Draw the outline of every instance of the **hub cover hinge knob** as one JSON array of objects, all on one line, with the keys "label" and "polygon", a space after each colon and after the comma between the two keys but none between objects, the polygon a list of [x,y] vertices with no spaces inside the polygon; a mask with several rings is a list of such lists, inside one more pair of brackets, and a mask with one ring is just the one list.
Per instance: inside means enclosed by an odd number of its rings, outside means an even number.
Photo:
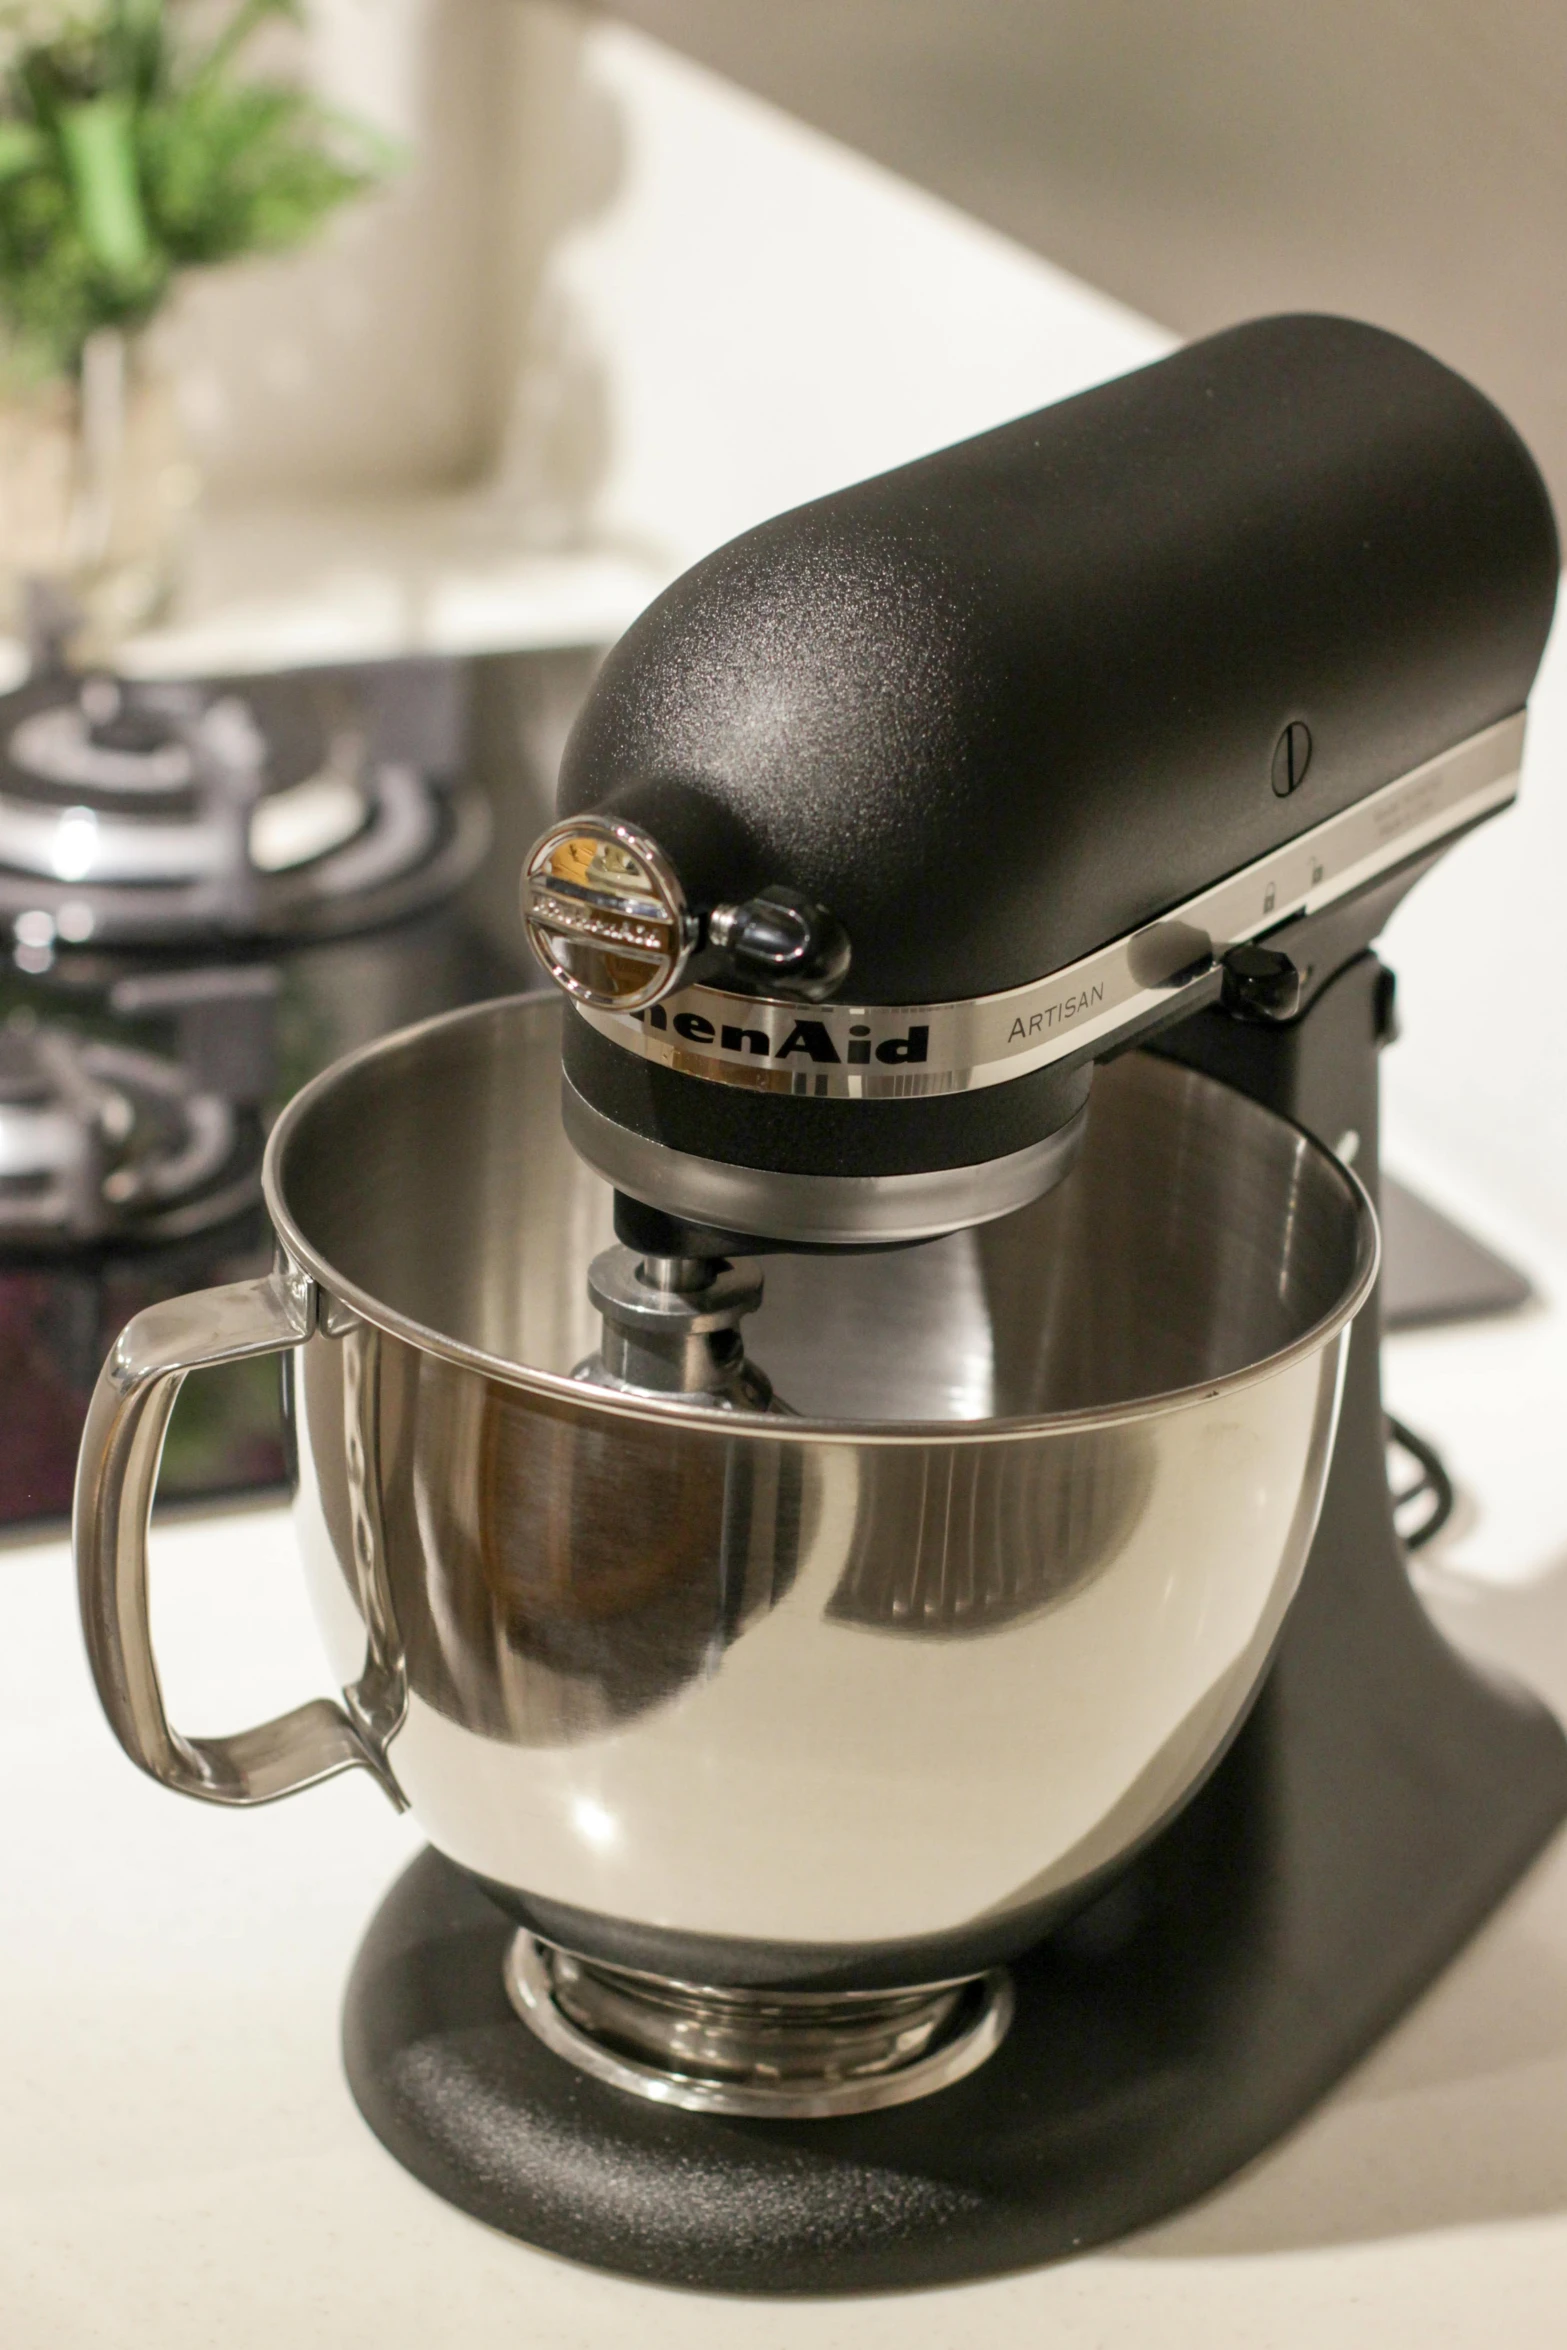
[{"label": "hub cover hinge knob", "polygon": [[1222,958],[1221,1007],[1236,1017],[1267,1023],[1281,1023],[1293,1019],[1301,1009],[1304,981],[1302,973],[1287,954],[1269,947],[1248,943],[1232,947]]}]

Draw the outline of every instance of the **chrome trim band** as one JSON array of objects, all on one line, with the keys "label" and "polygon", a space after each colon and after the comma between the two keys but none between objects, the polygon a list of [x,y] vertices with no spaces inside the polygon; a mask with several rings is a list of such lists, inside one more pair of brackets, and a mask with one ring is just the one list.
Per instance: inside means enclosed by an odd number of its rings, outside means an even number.
[{"label": "chrome trim band", "polygon": [[888,2071],[794,2085],[704,2078],[638,2061],[595,2038],[565,2015],[555,1998],[543,1946],[529,1933],[520,1930],[509,1946],[503,1968],[504,1985],[513,2010],[547,2047],[591,2076],[652,2102],[694,2112],[779,2120],[826,2118],[882,2110],[919,2099],[962,2080],[993,2054],[1011,2025],[1015,2003],[1011,1976],[998,1968],[975,1980],[978,1997],[964,2026],[930,2053]]},{"label": "chrome trim band", "polygon": [[862,1176],[812,1176],[705,1158],[645,1137],[603,1116],[564,1079],[563,1120],[569,1139],[582,1157],[621,1191],[688,1221],[735,1233],[763,1233],[775,1239],[823,1245],[917,1241],[1010,1214],[1062,1180],[1076,1160],[1086,1134],[1087,1106],[1042,1140],[990,1162],[909,1173]]},{"label": "chrome trim band", "polygon": [[579,1014],[603,1036],[639,1057],[692,1076],[736,1087],[833,1099],[895,1099],[971,1090],[1020,1078],[1132,1024],[1234,946],[1254,939],[1292,917],[1323,909],[1407,858],[1506,804],[1516,793],[1526,719],[1521,711],[1396,780],[1128,935],[1026,986],[967,1001],[895,1006],[789,1004],[693,985],[638,1013],[607,1013],[578,1003]]}]

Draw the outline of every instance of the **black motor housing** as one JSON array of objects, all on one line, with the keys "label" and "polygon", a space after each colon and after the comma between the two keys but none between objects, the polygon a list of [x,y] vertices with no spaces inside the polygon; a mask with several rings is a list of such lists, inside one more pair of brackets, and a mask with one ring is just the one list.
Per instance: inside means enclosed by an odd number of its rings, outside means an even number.
[{"label": "black motor housing", "polygon": [[[844,998],[880,1006],[969,999],[1036,980],[1126,933],[1523,706],[1551,624],[1559,555],[1547,492],[1521,439],[1484,395],[1434,359],[1380,328],[1300,315],[1242,325],[1083,395],[776,518],[708,556],[655,601],[609,656],[572,733],[561,772],[560,815],[607,810],[658,840],[698,905],[785,883],[832,910],[853,942]],[[973,1092],[897,1101],[826,1101],[747,1091],[637,1059],[574,1017],[566,1064],[576,1091],[607,1118],[675,1149],[752,1166],[859,1174],[969,1165],[1021,1147],[1074,1113],[1087,1081],[1057,1066]]]}]

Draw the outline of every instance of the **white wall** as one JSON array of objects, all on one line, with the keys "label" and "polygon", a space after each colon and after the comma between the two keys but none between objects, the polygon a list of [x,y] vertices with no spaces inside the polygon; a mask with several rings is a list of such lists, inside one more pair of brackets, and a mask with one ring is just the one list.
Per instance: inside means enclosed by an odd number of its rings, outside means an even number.
[{"label": "white wall", "polygon": [[1190,336],[1280,308],[1327,308],[1373,319],[1421,342],[1481,384],[1521,426],[1567,508],[1567,9],[1557,0],[612,0],[618,12]]},{"label": "white wall", "polygon": [[665,547],[683,563],[758,518],[1136,365],[1169,347],[1170,337],[996,233],[630,31],[537,7],[523,61],[573,53],[580,82],[617,131],[613,192],[599,210],[565,232],[544,269],[543,300],[597,372],[605,415],[604,461],[589,502],[594,527],[608,536]]},{"label": "white wall", "polygon": [[366,493],[437,487],[467,478],[487,462],[494,231],[490,181],[504,121],[509,28],[507,0],[311,0],[308,37],[257,43],[256,60],[304,68],[326,99],[380,126],[403,146],[410,160],[386,193],[343,210],[317,243],[293,257],[249,261],[192,277],[157,339],[178,374],[188,430],[213,494],[220,502],[277,495]]},{"label": "white wall", "polygon": [[1108,299],[1087,297],[1040,258],[626,28],[536,0],[313,0],[308,64],[318,87],[408,143],[414,165],[386,195],[347,211],[306,254],[227,269],[193,285],[163,341],[180,370],[196,445],[217,499],[418,491],[489,479],[532,541],[622,540],[679,564],[762,515],[1157,355],[1168,339]]}]

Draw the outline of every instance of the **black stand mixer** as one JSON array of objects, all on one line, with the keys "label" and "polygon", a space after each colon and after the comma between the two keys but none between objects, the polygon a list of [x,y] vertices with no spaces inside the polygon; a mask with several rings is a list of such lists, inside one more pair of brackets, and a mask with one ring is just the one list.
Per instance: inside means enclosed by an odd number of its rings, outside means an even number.
[{"label": "black stand mixer", "polygon": [[[1133,1442],[1084,1371],[1070,1495],[1007,1486],[998,1446],[904,1495],[898,1439],[864,1483],[826,1607],[805,1609],[811,1542],[775,1529],[831,1521],[832,1476],[791,1433],[817,1426],[811,1351],[765,1341],[766,1315],[795,1283],[827,1364],[834,1297],[896,1319],[934,1263],[979,1265],[998,1332],[1023,1275],[1006,1233],[1056,1233],[1055,1344],[1091,1362],[1072,1325],[1100,1315],[1190,1412],[1232,1393],[1224,1332],[1243,1288],[1284,1296],[1311,1231],[1338,1268],[1268,1343],[1275,1366],[1323,1351],[1292,1534],[1304,1563],[1256,1613],[1241,1683],[1184,1722],[1180,1772],[1129,1774],[1096,1845],[949,1915],[936,1895],[964,1864],[964,1836],[884,1799],[918,1927],[878,1927],[874,1886],[842,1894],[843,1932],[721,1922],[726,1868],[683,1917],[672,1885],[615,1907],[614,1804],[576,1801],[601,1871],[545,1884],[449,1831],[387,1897],[350,1984],[344,2045],[354,2095],[385,2144],[438,2192],[527,2241],[633,2275],[722,2290],[825,2293],[953,2281],[1064,2255],[1150,2222],[1217,2184],[1296,2121],[1435,1977],[1567,1815],[1567,1740],[1535,1700],[1469,1668],[1426,1621],[1391,1520],[1365,1195],[1377,1193],[1377,1053],[1393,1032],[1393,983],[1371,943],[1419,874],[1515,792],[1526,702],[1554,608],[1558,550],[1546,493],[1518,437],[1470,386],[1395,337],[1334,319],[1285,318],[1236,329],[1109,386],[766,524],[701,563],[653,606],[608,659],[567,749],[559,810],[523,878],[529,935],[564,993],[565,1134],[614,1192],[614,1236],[590,1276],[603,1339],[550,1392],[554,1449],[527,1455],[579,1536],[592,1514],[558,1431],[599,1397],[622,1449],[646,1442],[646,1516],[617,1522],[620,1549],[697,1526],[706,1488],[657,1484],[705,1413],[724,1462],[713,1555],[743,1560],[682,1668],[693,1691],[810,1618],[875,1668],[926,1632],[928,1731],[962,1778],[984,1726],[953,1727],[942,1683],[1109,1582],[1170,1466]],[[1231,1185],[1201,1252],[1171,1246],[1112,1297],[1116,1230],[1075,1252],[1072,1203],[1089,1187],[1173,1232],[1193,1104],[1217,1121],[1212,1179]],[[272,1207],[289,1263],[350,1303],[382,1295],[306,1175],[330,1109],[307,1096],[274,1142]],[[458,1055],[455,1028],[367,1064],[342,1131],[367,1134],[418,1053]],[[674,1700],[629,1650],[593,1735],[613,1742]],[[382,1618],[382,1671],[435,1687],[394,1558]],[[357,1752],[426,1813],[406,1701]],[[391,1471],[369,1533],[365,1438],[340,1511],[363,1552],[396,1552]],[[329,1322],[323,1302],[298,1408],[322,1485]],[[1268,1230],[1249,1222],[1252,1131],[1288,1149]],[[530,1683],[513,1675],[486,1735],[547,1745]],[[1192,1498],[1165,1525],[1171,1589],[1209,1543]],[[801,1805],[830,1722],[826,1679],[798,1721]],[[136,1759],[178,1785],[115,1695],[112,1659],[99,1684]],[[477,1077],[394,1124],[406,1159]],[[416,1406],[382,1380],[378,1442],[396,1451]],[[1215,1440],[1212,1480],[1244,1500],[1253,1455]],[[508,1476],[494,1417],[472,1457],[487,1496]],[[1202,1377],[1169,1350],[1182,1313],[1205,1332]],[[1006,1529],[1052,1527],[1033,1583]],[[398,1332],[455,1330],[410,1289]],[[496,1008],[462,1068],[499,1065]],[[1139,1156],[1139,1119],[1159,1112],[1175,1141]],[[456,1655],[451,1598],[427,1642]],[[787,1842],[787,1822],[758,1813],[755,1843]],[[452,1670],[435,1707],[472,1708]],[[542,1656],[537,1607],[514,1655]]]}]

